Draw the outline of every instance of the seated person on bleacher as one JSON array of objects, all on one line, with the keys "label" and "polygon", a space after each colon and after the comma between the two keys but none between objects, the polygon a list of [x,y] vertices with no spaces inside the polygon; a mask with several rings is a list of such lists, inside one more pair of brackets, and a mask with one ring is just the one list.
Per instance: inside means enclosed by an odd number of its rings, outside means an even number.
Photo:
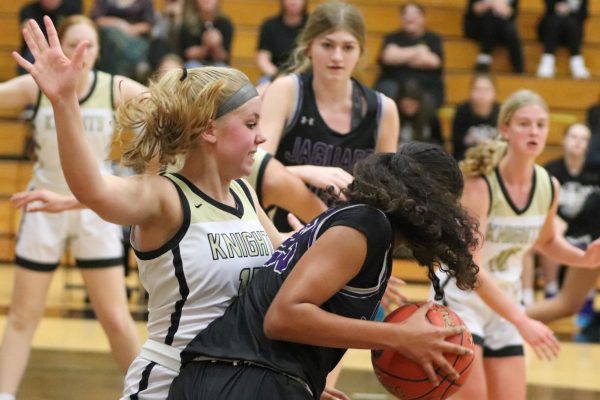
[{"label": "seated person on bleacher", "polygon": [[485,141],[495,138],[497,134],[497,122],[500,106],[496,100],[496,90],[494,82],[491,76],[486,74],[476,74],[471,81],[469,99],[462,103],[456,105],[452,126],[452,130],[451,134],[453,146],[453,156],[458,160],[463,160],[467,148],[476,146]]},{"label": "seated person on bleacher", "polygon": [[183,16],[183,0],[165,0],[162,10],[156,13],[154,25],[150,36],[151,40],[150,43],[149,60],[153,70],[158,69],[163,59],[168,56],[173,55],[179,57],[180,52],[179,45],[179,38]]},{"label": "seated person on bleacher", "polygon": [[425,15],[424,7],[413,1],[401,5],[402,29],[385,36],[383,45],[379,57],[379,61],[382,71],[375,85],[375,89],[392,98],[397,98],[400,85],[409,80],[415,80],[424,88],[427,104],[436,110],[445,102],[444,86],[442,78],[443,68],[443,47],[441,37],[435,33],[426,30]]},{"label": "seated person on bleacher", "polygon": [[590,143],[588,149],[588,160],[596,164],[600,164],[600,102],[594,104],[587,110],[586,121],[587,125],[591,131],[591,138]]},{"label": "seated person on bleacher", "polygon": [[440,122],[436,111],[427,106],[424,101],[424,93],[418,82],[413,80],[409,80],[400,87],[398,99],[396,99],[400,120],[399,145],[413,141],[427,142],[439,145],[443,147],[443,139],[441,133]]},{"label": "seated person on bleacher", "polygon": [[145,79],[150,70],[148,59],[149,45],[149,37],[154,21],[154,8],[152,0],[134,0],[123,6],[120,0],[97,0],[92,10],[91,16],[98,26],[100,35],[100,56],[98,60],[97,68],[108,73],[133,77],[140,81]]},{"label": "seated person on bleacher", "polygon": [[516,24],[519,0],[469,0],[464,19],[464,30],[465,36],[478,42],[480,46],[480,52],[476,60],[475,70],[481,72],[488,72],[492,61],[492,54],[495,47],[499,44],[507,46],[513,71],[520,74],[525,71],[522,47]]},{"label": "seated person on bleacher", "polygon": [[[61,20],[68,16],[82,13],[82,0],[37,0],[24,5],[19,12],[19,19],[21,26],[30,19],[35,20],[45,34],[45,26],[43,22],[43,16],[48,15],[56,26]],[[33,62],[33,57],[26,44],[22,42],[20,53],[28,61]],[[26,74],[25,70],[18,66],[17,71],[19,75]]]},{"label": "seated person on bleacher", "polygon": [[583,37],[584,22],[587,17],[588,5],[588,0],[571,1],[567,0],[545,0],[545,12],[538,26],[538,35],[540,40],[544,46],[543,54],[540,61],[537,72],[537,77],[548,78],[553,77],[555,72],[555,58],[554,53],[559,44],[565,45],[568,49],[571,55],[570,60],[570,67],[571,73],[574,79],[588,79],[590,75],[580,51]]},{"label": "seated person on bleacher", "polygon": [[234,32],[234,28],[228,17],[222,14],[219,9],[219,0],[184,0],[183,22],[180,34],[180,47],[185,64],[189,68],[204,65],[228,65],[230,61],[231,44]]},{"label": "seated person on bleacher", "polygon": [[261,25],[256,57],[256,62],[263,76],[260,81],[269,81],[274,78],[279,71],[281,67],[285,64],[296,45],[296,38],[304,26],[308,15],[307,6],[307,1],[303,0],[280,0],[280,14],[265,20]]}]

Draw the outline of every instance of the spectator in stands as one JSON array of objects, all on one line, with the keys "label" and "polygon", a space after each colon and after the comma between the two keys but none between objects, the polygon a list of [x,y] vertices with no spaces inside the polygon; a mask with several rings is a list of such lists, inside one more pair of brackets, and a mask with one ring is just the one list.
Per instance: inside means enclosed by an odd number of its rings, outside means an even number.
[{"label": "spectator in stands", "polygon": [[588,5],[587,0],[577,0],[573,1],[565,0],[545,0],[545,4],[546,10],[538,25],[538,36],[544,47],[543,53],[537,71],[537,76],[543,78],[550,78],[554,76],[555,70],[555,58],[554,54],[558,45],[562,44],[566,46],[571,54],[570,63],[570,69],[574,79],[588,79],[590,75],[580,51],[583,37],[583,26],[584,22],[587,17]]},{"label": "spectator in stands", "polygon": [[492,61],[492,53],[497,44],[503,44],[507,46],[513,71],[517,73],[523,73],[525,69],[521,42],[515,21],[517,16],[519,0],[469,0],[464,20],[464,35],[480,43],[480,52],[476,60],[475,69],[480,72],[488,72]]},{"label": "spectator in stands", "polygon": [[385,36],[383,46],[378,59],[382,69],[375,88],[391,98],[398,98],[398,92],[401,84],[408,80],[417,80],[425,91],[427,103],[436,109],[444,103],[444,87],[442,78],[443,66],[443,48],[440,36],[426,29],[425,12],[424,8],[416,2],[408,2],[401,6],[402,29]]},{"label": "spectator in stands", "polygon": [[424,93],[418,82],[414,80],[409,80],[402,85],[399,91],[399,95],[396,101],[399,113],[400,123],[399,144],[415,141],[427,142],[436,144],[443,145],[443,139],[441,133],[440,123],[436,111],[428,107],[424,102]]},{"label": "spectator in stands", "polygon": [[[591,162],[586,155],[591,135],[589,128],[581,123],[574,123],[566,129],[563,141],[564,157],[546,164],[547,171],[560,182],[561,187],[559,201],[558,215],[567,223],[565,235],[569,241],[584,249],[594,240],[600,237],[600,226],[597,221],[597,217],[600,213],[600,169],[598,163]],[[547,279],[545,291],[552,299],[532,304],[527,311],[530,316],[545,322],[574,313],[578,311],[577,323],[582,329],[576,338],[580,341],[598,341],[600,313],[594,311],[595,284],[598,280],[598,271],[590,271],[568,268],[563,286],[559,293],[557,283],[559,262],[553,266],[551,261],[545,260],[544,265],[555,273],[554,279],[548,278],[553,274],[545,274]]]},{"label": "spectator in stands", "polygon": [[142,81],[150,71],[150,66],[148,61],[149,37],[154,21],[154,9],[152,0],[134,0],[126,2],[115,0],[97,0],[90,15],[98,26],[100,33],[100,55],[97,67],[101,70],[113,74],[117,74],[135,78]]},{"label": "spectator in stands", "polygon": [[195,67],[203,65],[227,65],[230,61],[231,46],[234,32],[234,28],[228,17],[222,14],[219,9],[219,0],[185,0],[183,12],[184,18],[180,38],[180,47],[187,67]]},{"label": "spectator in stands", "polygon": [[280,0],[280,14],[264,21],[261,26],[259,40],[257,48],[256,61],[259,68],[263,76],[260,82],[272,80],[286,62],[296,45],[296,38],[304,26],[308,15],[307,8],[308,3],[304,0]]},{"label": "spectator in stands", "polygon": [[590,143],[588,149],[588,160],[600,165],[600,102],[594,104],[587,110],[587,114],[586,121],[587,125],[590,129],[592,134]]},{"label": "spectator in stands", "polygon": [[452,127],[453,156],[458,160],[463,160],[467,148],[475,146],[487,140],[493,139],[497,134],[497,121],[499,110],[499,105],[496,99],[496,91],[495,84],[491,76],[486,74],[476,74],[473,78],[471,85],[469,99],[462,103],[456,106]]},{"label": "spectator in stands", "polygon": [[[82,0],[36,0],[25,5],[20,9],[19,16],[20,25],[24,25],[28,20],[33,19],[40,25],[45,36],[47,36],[43,22],[43,16],[48,15],[52,20],[55,25],[58,25],[64,18],[68,16],[82,13]],[[24,42],[22,42],[20,53],[28,61],[33,62],[33,57],[30,51]],[[19,75],[26,74],[25,70],[18,66],[17,71]]]},{"label": "spectator in stands", "polygon": [[155,21],[151,33],[151,42],[149,54],[149,60],[153,69],[158,69],[163,58],[170,54],[176,55],[180,54],[180,40],[179,38],[182,24],[183,14],[183,0],[166,0],[162,11],[157,13],[155,17]]}]

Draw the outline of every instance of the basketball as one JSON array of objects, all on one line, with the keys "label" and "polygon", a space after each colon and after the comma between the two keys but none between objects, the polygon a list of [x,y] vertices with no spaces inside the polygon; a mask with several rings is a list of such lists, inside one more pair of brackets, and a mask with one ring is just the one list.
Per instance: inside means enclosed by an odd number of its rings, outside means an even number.
[{"label": "basketball", "polygon": [[[440,384],[436,387],[429,381],[425,372],[417,363],[392,350],[372,350],[372,362],[375,374],[384,387],[391,393],[402,400],[439,400],[447,398],[459,390],[469,376],[474,355],[446,355],[447,360],[460,375],[459,379],[451,382],[446,376],[442,375],[436,370],[440,377]],[[464,325],[461,319],[452,311],[448,308],[440,305],[433,305],[426,315],[429,322],[436,326],[445,327]],[[425,303],[411,303],[398,308],[385,318],[385,322],[399,323],[406,319]],[[465,329],[461,334],[448,338],[447,341],[473,349],[474,345],[470,332]]]}]

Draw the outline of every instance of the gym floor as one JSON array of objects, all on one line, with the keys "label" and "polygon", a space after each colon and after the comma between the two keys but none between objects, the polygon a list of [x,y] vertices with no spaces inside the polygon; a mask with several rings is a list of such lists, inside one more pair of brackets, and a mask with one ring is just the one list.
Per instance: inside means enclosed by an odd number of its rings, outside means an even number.
[{"label": "gym floor", "polygon": [[[85,313],[84,292],[79,288],[77,272],[62,269],[57,272],[49,294],[46,316],[41,322],[34,340],[32,356],[17,398],[30,400],[73,399],[102,400],[119,398],[123,377],[112,360],[106,338],[98,323],[93,319],[77,317]],[[563,341],[561,357],[552,363],[541,362],[532,357],[527,357],[528,399],[559,400],[600,400],[600,382],[598,370],[600,363],[600,344],[581,344]],[[348,352],[338,386],[354,400],[392,400],[378,382],[371,369],[370,352],[353,350]],[[9,303],[14,266],[3,263],[0,267],[0,331],[4,327],[6,311]],[[421,285],[409,285],[405,292],[412,298],[420,299],[426,295],[427,289]],[[127,280],[133,290],[132,309],[139,312],[140,300],[136,294],[135,276]],[[137,325],[141,340],[145,339],[145,324],[141,320]]]}]

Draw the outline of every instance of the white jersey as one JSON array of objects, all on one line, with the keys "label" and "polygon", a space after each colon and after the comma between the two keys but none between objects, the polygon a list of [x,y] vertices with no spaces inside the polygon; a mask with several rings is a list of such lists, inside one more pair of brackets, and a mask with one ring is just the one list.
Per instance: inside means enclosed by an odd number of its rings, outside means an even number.
[{"label": "white jersey", "polygon": [[[113,75],[98,71],[91,71],[93,81],[88,95],[79,101],[84,128],[85,135],[90,144],[100,169],[104,173],[111,173],[111,168],[108,159],[114,134],[113,111]],[[45,188],[63,194],[69,194],[70,192],[62,171],[59,158],[57,136],[52,106],[48,98],[41,93],[32,119],[34,127],[33,137],[36,145],[36,162],[33,172],[32,185],[34,189]]]},{"label": "white jersey", "polygon": [[[535,165],[530,198],[523,209],[518,209],[512,202],[497,169],[484,177],[489,190],[490,204],[486,226],[481,228],[485,230],[480,267],[488,270],[495,281],[505,293],[518,305],[521,301],[521,275],[523,267],[523,257],[536,241],[553,201],[553,185],[550,177],[544,168]],[[439,269],[436,273],[440,280],[445,293],[444,303],[459,315],[471,332],[476,343],[482,345],[486,350],[485,356],[522,355],[522,345],[523,341],[515,327],[495,313],[474,291],[464,291],[458,288],[455,280]]]},{"label": "white jersey", "polygon": [[213,200],[177,172],[164,175],[174,182],[179,193],[184,213],[184,222],[173,238],[157,250],[145,252],[136,251],[141,282],[149,294],[148,308],[149,312],[148,327],[149,339],[181,350],[203,329],[211,322],[222,315],[229,304],[247,284],[255,271],[263,266],[273,252],[271,241],[259,220],[246,185],[240,181],[231,182],[230,190],[236,202],[236,209]]},{"label": "white jersey", "polygon": [[490,206],[485,233],[481,263],[484,268],[488,269],[500,287],[516,301],[520,303],[521,284],[521,275],[523,267],[523,258],[526,252],[532,248],[538,237],[552,203],[554,194],[551,178],[544,168],[535,165],[530,198],[524,208],[519,210],[512,202],[497,169],[485,177],[490,191]]}]

